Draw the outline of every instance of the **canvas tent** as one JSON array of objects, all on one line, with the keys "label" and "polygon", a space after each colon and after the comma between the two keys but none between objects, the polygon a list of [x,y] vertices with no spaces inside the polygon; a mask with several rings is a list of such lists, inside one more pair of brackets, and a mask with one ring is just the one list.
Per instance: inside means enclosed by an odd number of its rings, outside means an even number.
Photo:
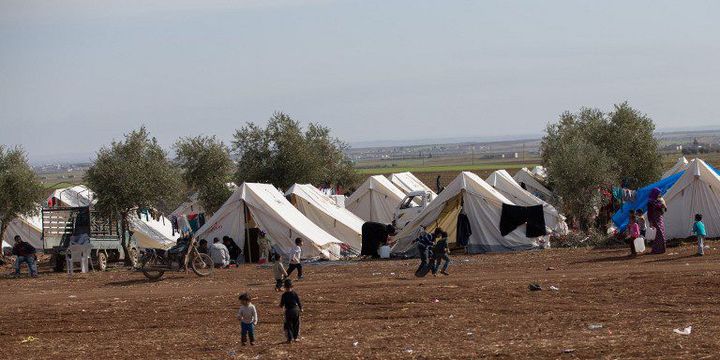
[{"label": "canvas tent", "polygon": [[683,171],[687,169],[688,165],[688,161],[684,156],[679,158],[677,162],[673,165],[673,167],[668,170],[662,175],[662,179],[666,178]]},{"label": "canvas tent", "polygon": [[304,215],[314,223],[331,235],[351,247],[355,252],[359,253],[362,247],[361,230],[364,221],[346,209],[338,206],[332,199],[310,184],[295,184],[285,193],[291,203]]},{"label": "canvas tent", "polygon": [[545,167],[538,165],[539,166],[535,166],[531,172],[531,174],[540,179],[545,180],[547,177],[547,171]]},{"label": "canvas tent", "polygon": [[20,235],[22,239],[30,244],[38,250],[42,250],[44,248],[42,238],[42,219],[40,213],[41,209],[37,208],[38,214],[31,216],[21,216],[11,221],[8,225],[2,239],[4,243],[3,247],[14,245],[14,238],[16,235]]},{"label": "canvas tent", "polygon": [[559,234],[567,234],[568,228],[564,218],[553,206],[544,201],[525,190],[517,183],[507,171],[503,170],[494,171],[485,181],[516,205],[527,206],[542,205],[544,210],[546,226],[554,233]]},{"label": "canvas tent", "polygon": [[426,185],[410,172],[403,172],[401,173],[395,173],[389,176],[389,180],[399,189],[407,196],[410,192],[421,191],[427,191],[431,193],[431,201],[438,195],[430,188]]},{"label": "canvas tent", "polygon": [[688,165],[684,173],[664,196],[668,209],[665,215],[666,238],[670,239],[677,238],[685,238],[691,235],[691,231],[694,221],[694,215],[698,213],[702,214],[708,237],[720,237],[720,174],[701,159],[693,159]]},{"label": "canvas tent", "polygon": [[238,188],[217,212],[196,232],[195,236],[200,239],[212,239],[216,237],[230,236],[242,249],[246,240],[246,232],[249,228],[249,224],[253,223],[260,229],[266,233],[276,249],[283,253],[289,253],[294,246],[295,238],[300,237],[304,239],[302,258],[322,258],[332,260],[339,259],[341,241],[337,239],[313,223],[291,204],[278,189],[269,184],[245,183]]},{"label": "canvas tent", "polygon": [[552,192],[543,185],[539,179],[535,176],[526,168],[523,168],[517,172],[513,178],[518,184],[523,185],[525,189],[529,192],[542,200],[547,202],[551,202],[554,198]]},{"label": "canvas tent", "polygon": [[463,172],[448,185],[429,206],[398,234],[396,243],[393,247],[393,253],[399,254],[414,255],[416,251],[415,246],[412,242],[417,235],[417,229],[422,225],[430,231],[439,226],[448,233],[450,245],[457,242],[457,221],[459,213],[464,212],[469,219],[472,232],[467,247],[468,253],[501,252],[539,248],[537,238],[526,238],[525,233],[525,225],[520,226],[506,236],[502,236],[499,229],[503,203],[514,204],[475,174],[468,172]]},{"label": "canvas tent", "polygon": [[71,187],[58,189],[53,192],[48,199],[48,205],[52,207],[83,207],[93,205],[96,201],[94,191],[83,185],[78,185]]},{"label": "canvas tent", "polygon": [[404,193],[383,176],[377,175],[369,178],[346,200],[345,207],[363,220],[390,224],[393,220],[395,211],[405,197]]}]

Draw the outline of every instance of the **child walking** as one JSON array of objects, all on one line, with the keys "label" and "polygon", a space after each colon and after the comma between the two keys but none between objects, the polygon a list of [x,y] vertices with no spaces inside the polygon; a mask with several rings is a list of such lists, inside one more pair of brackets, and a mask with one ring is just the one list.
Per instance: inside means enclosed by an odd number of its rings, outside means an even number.
[{"label": "child walking", "polygon": [[702,221],[702,214],[695,214],[695,222],[693,226],[693,235],[697,237],[698,245],[698,251],[697,256],[704,256],[704,237],[707,235],[704,223]]},{"label": "child walking", "polygon": [[286,277],[289,277],[293,272],[296,268],[298,271],[298,280],[303,279],[303,270],[301,260],[301,255],[303,242],[303,238],[296,238],[295,241],[296,246],[293,249],[290,254],[290,260],[288,269]]},{"label": "child walking", "polygon": [[440,273],[444,275],[448,275],[447,270],[450,263],[449,251],[448,242],[448,235],[446,231],[440,230],[440,239],[436,243],[433,249],[434,255],[433,254],[434,261],[434,265],[432,271],[433,275],[436,275],[441,263],[444,259],[445,262],[442,269]]},{"label": "child walking", "polygon": [[251,302],[250,294],[244,293],[239,296],[239,298],[241,305],[237,315],[237,317],[241,324],[241,345],[245,346],[249,336],[250,346],[254,345],[255,339],[254,329],[258,319],[256,308]]},{"label": "child walking", "polygon": [[642,210],[641,209],[637,209],[635,213],[636,217],[636,221],[639,227],[641,237],[645,237],[647,229],[647,224],[643,215],[644,215]]},{"label": "child walking", "polygon": [[288,277],[288,273],[286,271],[281,259],[280,255],[274,253],[273,258],[274,263],[273,266],[273,274],[276,281],[276,292],[281,291],[283,286],[283,281]]},{"label": "child walking", "polygon": [[627,233],[629,240],[631,252],[631,256],[636,256],[637,252],[635,248],[634,240],[641,236],[639,224],[637,223],[635,214],[631,212],[629,220],[628,228],[627,229]]},{"label": "child walking", "polygon": [[284,331],[285,331],[288,343],[299,341],[300,325],[300,316],[303,311],[302,304],[299,297],[293,289],[293,285],[291,279],[285,279],[284,284],[285,292],[281,295],[280,307],[285,309],[284,326]]}]

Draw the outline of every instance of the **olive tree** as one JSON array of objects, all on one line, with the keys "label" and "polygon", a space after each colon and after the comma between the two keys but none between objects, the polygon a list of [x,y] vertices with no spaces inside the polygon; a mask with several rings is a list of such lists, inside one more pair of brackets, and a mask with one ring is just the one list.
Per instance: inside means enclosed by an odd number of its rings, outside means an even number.
[{"label": "olive tree", "polygon": [[653,135],[654,127],[652,120],[627,104],[615,105],[611,113],[605,113],[600,110],[585,108],[576,113],[564,112],[557,123],[549,124],[541,144],[542,161],[548,170],[548,182],[555,192],[561,199],[561,206],[567,214],[574,217],[586,228],[597,211],[602,205],[601,191],[616,184],[634,188],[650,183],[658,179],[662,165],[657,141]]},{"label": "olive tree", "polygon": [[221,141],[217,140],[215,136],[198,136],[179,139],[174,146],[176,153],[175,162],[183,172],[182,176],[186,186],[190,191],[197,192],[199,201],[207,212],[211,214],[219,209],[231,194],[226,184],[231,181],[232,173],[234,164],[230,156],[230,149]]},{"label": "olive tree", "polygon": [[283,113],[274,113],[265,128],[251,123],[236,131],[232,147],[238,157],[236,176],[238,183],[247,181],[271,183],[285,189],[296,183],[305,183],[350,186],[358,180],[351,162],[345,153],[347,145],[338,139],[331,136],[329,128],[316,124],[310,124],[305,131],[298,121]]},{"label": "olive tree", "polygon": [[[113,141],[110,146],[101,148],[85,176],[85,180],[90,188],[96,193],[97,199],[95,209],[107,216],[120,215],[121,222],[122,244],[125,253],[129,254],[128,240],[126,235],[129,225],[128,221],[130,212],[140,208],[169,209],[172,204],[177,204],[178,196],[181,191],[181,176],[155,138],[151,138],[144,126],[139,129],[126,134],[123,141]],[[130,264],[130,259],[126,258],[126,264]]]},{"label": "olive tree", "polygon": [[9,224],[15,219],[20,216],[30,216],[35,215],[38,207],[38,203],[42,201],[43,195],[43,187],[38,177],[28,163],[25,152],[20,147],[10,148],[0,145],[0,239],[4,238],[5,232]]}]

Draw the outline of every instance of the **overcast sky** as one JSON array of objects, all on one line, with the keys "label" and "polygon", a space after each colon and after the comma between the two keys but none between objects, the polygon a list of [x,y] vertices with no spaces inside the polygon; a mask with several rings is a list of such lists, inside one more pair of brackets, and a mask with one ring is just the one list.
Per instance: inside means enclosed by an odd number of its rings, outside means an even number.
[{"label": "overcast sky", "polygon": [[712,1],[346,1],[100,0],[0,0],[0,144],[22,144],[34,161],[93,155],[97,148],[144,124],[167,147],[178,137],[203,133],[229,140],[234,130],[248,121],[262,123],[275,111],[283,111],[304,122],[315,121],[331,127],[336,135],[351,143],[373,140],[540,134],[547,123],[556,119],[561,112],[587,106],[610,109],[611,105],[626,100],[652,117],[660,129],[720,125],[720,2]]}]

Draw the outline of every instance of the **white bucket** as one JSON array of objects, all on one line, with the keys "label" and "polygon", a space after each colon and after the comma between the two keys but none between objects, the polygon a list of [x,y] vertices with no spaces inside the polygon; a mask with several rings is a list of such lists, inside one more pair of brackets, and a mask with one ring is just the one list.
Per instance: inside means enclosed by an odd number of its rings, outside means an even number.
[{"label": "white bucket", "polygon": [[636,253],[643,253],[645,250],[645,239],[642,237],[637,237],[639,238],[634,239],[633,243]]}]

